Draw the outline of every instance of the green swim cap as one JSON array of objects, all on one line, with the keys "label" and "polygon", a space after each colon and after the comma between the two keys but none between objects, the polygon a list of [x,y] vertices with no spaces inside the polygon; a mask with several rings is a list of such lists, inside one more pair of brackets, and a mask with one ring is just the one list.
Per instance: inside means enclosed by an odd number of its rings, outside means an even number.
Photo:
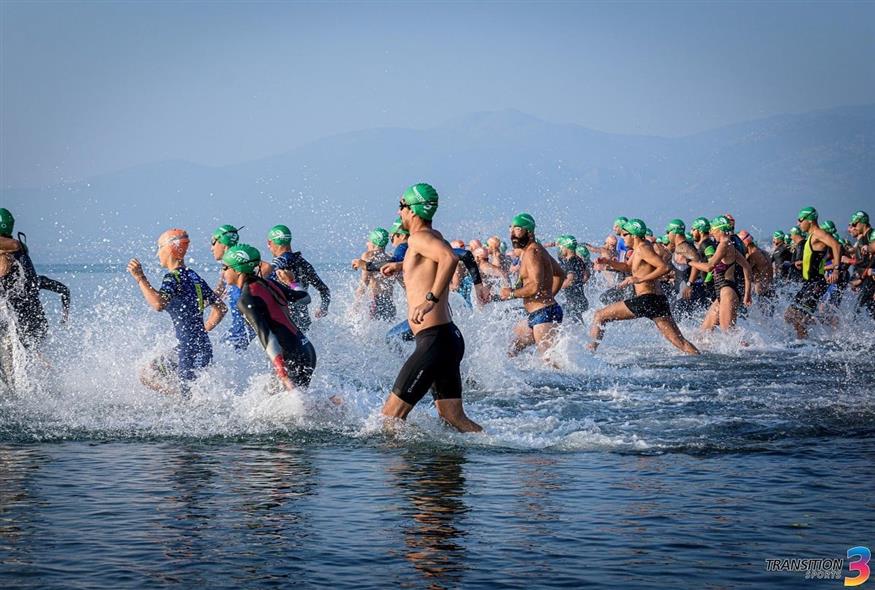
[{"label": "green swim cap", "polygon": [[656,240],[656,242],[666,246],[669,242],[669,237],[666,233],[666,235],[659,236]]},{"label": "green swim cap", "polygon": [[780,230],[776,230],[773,234],[773,239],[783,240],[786,238],[786,234],[784,232]]},{"label": "green swim cap", "polygon": [[792,244],[791,236],[786,234],[785,234],[783,239],[784,243],[788,245]]},{"label": "green swim cap", "polygon": [[368,237],[368,241],[372,244],[380,248],[384,247],[388,244],[389,240],[389,233],[386,229],[378,227],[369,233]]},{"label": "green swim cap", "polygon": [[799,221],[808,220],[812,221],[816,221],[818,217],[818,212],[814,207],[805,207],[799,211],[797,218]]},{"label": "green swim cap", "polygon": [[575,237],[569,234],[563,234],[556,239],[557,245],[561,247],[572,251],[576,251],[577,247],[577,242]]},{"label": "green swim cap", "polygon": [[820,224],[820,228],[827,232],[832,234],[836,232],[836,228],[835,223],[831,220],[826,220]]},{"label": "green swim cap", "polygon": [[688,232],[684,234],[686,241],[690,242],[694,242],[694,239],[692,234]]},{"label": "green swim cap", "polygon": [[584,245],[578,245],[576,249],[576,254],[582,258],[589,259],[591,255],[589,249]]},{"label": "green swim cap", "polygon": [[627,221],[622,227],[623,230],[636,237],[643,238],[646,236],[647,228],[645,222],[640,219],[634,218]]},{"label": "green swim cap", "polygon": [[409,206],[414,215],[426,221],[431,221],[437,210],[439,197],[437,191],[430,185],[426,183],[419,183],[411,186],[402,194],[402,201]]},{"label": "green swim cap", "polygon": [[654,235],[652,229],[648,227],[649,228],[646,228],[645,234],[647,237],[651,237]]},{"label": "green swim cap", "polygon": [[502,254],[506,253],[507,249],[507,245],[505,241],[501,240],[499,246],[499,252]]},{"label": "green swim cap", "polygon": [[693,220],[690,228],[696,230],[702,233],[708,233],[710,230],[710,223],[708,219],[704,217],[699,217]]},{"label": "green swim cap", "polygon": [[854,225],[858,223],[863,223],[867,225],[869,224],[869,217],[867,213],[861,210],[856,212],[852,216],[850,220],[850,224]]},{"label": "green swim cap", "polygon": [[620,216],[614,219],[613,226],[618,226],[622,229],[623,225],[630,220],[626,217],[624,216]]},{"label": "green swim cap", "polygon": [[723,215],[719,215],[710,221],[710,228],[722,231],[726,231],[731,230],[732,226],[731,222]]},{"label": "green swim cap", "polygon": [[399,216],[392,225],[389,231],[390,235],[398,235],[396,234],[405,235],[409,235],[410,233],[409,231],[403,228],[402,224],[402,220]]},{"label": "green swim cap", "polygon": [[867,239],[869,243],[875,242],[875,228],[873,228],[868,234],[868,235]]},{"label": "green swim cap", "polygon": [[7,237],[11,237],[13,231],[15,219],[10,211],[4,208],[0,208],[0,236]]},{"label": "green swim cap", "polygon": [[790,236],[797,235],[803,235],[803,233],[801,229],[797,226],[794,226],[790,228],[789,232],[788,232]]},{"label": "green swim cap", "polygon": [[530,232],[534,232],[536,226],[534,218],[530,214],[526,213],[520,213],[513,218],[511,225],[511,227],[519,227],[526,230]]},{"label": "green swim cap", "polygon": [[268,233],[268,240],[278,245],[289,245],[292,239],[291,231],[287,226],[279,224],[272,227]]},{"label": "green swim cap", "polygon": [[227,224],[218,227],[212,234],[212,243],[220,243],[226,246],[233,246],[237,244],[239,240],[238,228]]},{"label": "green swim cap", "polygon": [[247,244],[237,244],[228,249],[222,259],[223,263],[234,270],[243,274],[252,274],[259,265],[261,260],[259,250],[252,246]]},{"label": "green swim cap", "polygon": [[685,224],[681,219],[672,219],[668,224],[665,230],[666,234],[685,234],[686,229]]}]

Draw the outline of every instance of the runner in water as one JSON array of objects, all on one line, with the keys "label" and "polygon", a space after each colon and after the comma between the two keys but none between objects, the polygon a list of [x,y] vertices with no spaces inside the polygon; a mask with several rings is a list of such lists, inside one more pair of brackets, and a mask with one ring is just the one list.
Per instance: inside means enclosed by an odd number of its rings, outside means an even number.
[{"label": "runner in water", "polygon": [[[704,288],[701,281],[693,281],[694,274],[698,274],[698,270],[690,266],[691,262],[701,262],[701,256],[693,243],[686,239],[686,227],[682,219],[673,219],[668,224],[665,229],[668,242],[667,247],[672,253],[672,263],[675,269],[675,290],[679,293],[675,309],[678,315],[687,316],[691,315],[704,298]],[[695,297],[692,292],[696,289]]]},{"label": "runner in water", "polygon": [[790,248],[793,255],[789,269],[788,276],[789,280],[797,283],[802,281],[802,259],[805,241],[808,236],[797,226],[792,226],[788,233],[791,243]]},{"label": "runner in water", "polygon": [[688,354],[700,354],[695,346],[684,338],[673,319],[667,299],[660,291],[655,281],[669,272],[668,266],[655,253],[646,239],[646,225],[641,219],[633,219],[626,222],[621,229],[621,236],[632,253],[631,259],[627,263],[602,258],[597,261],[632,275],[623,281],[628,285],[633,285],[636,295],[628,300],[615,303],[598,310],[595,315],[590,333],[591,341],[587,348],[593,351],[597,349],[604,335],[604,325],[609,322],[629,320],[641,317],[651,319],[666,339],[679,349]]},{"label": "runner in water", "polygon": [[521,213],[513,218],[511,226],[511,237],[514,247],[522,249],[519,278],[514,288],[507,287],[501,288],[500,295],[501,300],[520,298],[529,317],[516,325],[514,329],[515,340],[509,353],[514,356],[532,344],[536,345],[544,360],[549,362],[549,353],[555,343],[563,317],[562,307],[554,300],[567,275],[560,265],[535,238],[535,221],[529,213]]},{"label": "runner in water", "polygon": [[[189,246],[189,238],[186,232],[180,229],[169,229],[158,238],[157,256],[162,267],[168,269],[158,290],[153,288],[146,277],[139,261],[133,258],[126,268],[136,281],[146,302],[157,311],[167,310],[175,328],[177,343],[175,350],[152,361],[141,374],[143,384],[156,391],[169,394],[179,392],[187,396],[190,382],[197,376],[197,371],[209,365],[212,359],[212,347],[207,333],[217,326],[228,309],[225,305],[202,278],[184,265],[184,258]],[[203,321],[203,311],[208,306],[212,306],[207,322]],[[172,377],[174,372],[179,380]]]},{"label": "runner in water", "polygon": [[826,277],[823,263],[829,249],[833,260],[841,260],[841,246],[834,237],[818,226],[818,211],[813,207],[804,207],[798,214],[799,229],[809,235],[801,247],[801,263],[802,286],[795,296],[793,303],[785,312],[785,320],[793,326],[799,339],[807,338],[808,328],[818,307],[819,302],[828,289],[829,284],[835,284],[839,279],[838,272]]},{"label": "runner in water", "polygon": [[383,276],[378,269],[370,271],[366,268],[369,262],[376,267],[384,263],[391,261],[392,257],[386,253],[385,248],[390,239],[389,232],[383,228],[378,227],[369,233],[366,245],[367,249],[358,260],[353,262],[353,268],[361,268],[362,276],[360,285],[356,290],[356,298],[359,299],[370,290],[369,305],[369,318],[387,321],[394,321],[396,314],[396,310],[393,298],[394,279],[389,279]]},{"label": "runner in water", "polygon": [[787,234],[780,230],[776,230],[773,234],[772,242],[773,246],[771,257],[773,271],[773,275],[776,280],[785,281],[789,279],[790,268],[792,264],[792,250],[786,245]]},{"label": "runner in water", "polygon": [[556,241],[559,251],[558,261],[565,275],[561,288],[565,296],[564,312],[569,321],[576,323],[582,323],[584,313],[589,309],[589,303],[585,293],[585,286],[590,278],[590,271],[585,260],[577,255],[578,246],[575,236],[565,234],[558,237]]},{"label": "runner in water", "polygon": [[239,311],[254,330],[270,361],[280,382],[287,391],[308,387],[316,364],[316,353],[312,344],[291,319],[290,304],[293,299],[306,297],[306,292],[289,289],[283,283],[255,276],[261,261],[259,250],[249,245],[238,244],[228,249],[223,258],[223,275],[226,282],[237,286],[241,292],[237,305]]},{"label": "runner in water", "polygon": [[[292,239],[291,231],[284,225],[276,225],[269,231],[267,246],[273,257],[272,270],[267,278],[292,286],[293,281],[297,283],[306,291],[311,283],[320,294],[321,303],[319,308],[314,314],[316,318],[321,318],[327,314],[330,303],[330,289],[318,275],[313,267],[302,255],[299,251],[292,251],[290,244]],[[292,317],[299,329],[304,332],[308,331],[312,322],[307,304],[299,302],[292,304]]]},{"label": "runner in water", "polygon": [[[453,324],[448,303],[449,285],[459,259],[439,232],[432,228],[432,220],[438,206],[438,194],[432,186],[420,182],[408,188],[402,195],[399,210],[404,228],[410,232],[408,251],[403,266],[408,306],[408,316],[416,341],[416,349],[403,366],[382,409],[382,415],[403,420],[430,388],[439,414],[447,422],[462,432],[478,432],[483,429],[465,414],[462,402],[462,385],[460,366],[464,353],[464,341],[458,328]],[[382,270],[385,276],[394,273],[393,267],[386,266]]]},{"label": "runner in water", "polygon": [[865,250],[861,250],[859,260],[857,266],[857,279],[853,282],[853,287],[859,290],[858,300],[855,307],[855,312],[859,313],[862,311],[868,312],[871,318],[875,321],[875,229],[870,229],[868,235],[857,241],[864,241],[866,246]]},{"label": "runner in water", "polygon": [[[227,305],[229,309],[231,324],[228,330],[222,337],[222,342],[228,343],[237,350],[245,350],[255,335],[254,331],[248,325],[237,307],[237,302],[240,296],[240,289],[235,285],[224,282],[224,273],[221,273],[215,292],[220,298],[227,294]],[[210,242],[212,255],[216,261],[220,261],[229,248],[237,244],[239,240],[239,229],[231,225],[221,225],[213,232]]]},{"label": "runner in water", "polygon": [[5,273],[0,278],[0,294],[6,301],[15,320],[17,337],[25,348],[38,349],[48,334],[48,323],[39,295],[40,289],[52,290],[61,294],[64,311],[61,319],[65,322],[69,307],[69,290],[59,282],[38,275],[31,259],[24,234],[19,231],[17,240],[12,237],[15,220],[11,212],[4,208],[0,208],[0,252],[5,260]]},{"label": "runner in water", "polygon": [[751,235],[745,229],[737,234],[745,246],[746,250],[745,256],[751,267],[751,278],[753,282],[751,291],[752,295],[756,295],[756,304],[765,315],[770,316],[774,313],[777,295],[774,288],[774,275],[771,260],[758,246]]},{"label": "runner in water", "polygon": [[[733,240],[732,225],[725,215],[720,215],[710,221],[711,236],[718,242],[713,254],[708,257],[706,262],[695,262],[690,264],[703,272],[713,273],[716,297],[702,323],[702,330],[709,331],[719,324],[723,331],[728,331],[735,325],[740,300],[746,306],[751,305],[751,268],[743,253],[739,250]],[[737,270],[740,266],[744,277],[743,285]]]}]

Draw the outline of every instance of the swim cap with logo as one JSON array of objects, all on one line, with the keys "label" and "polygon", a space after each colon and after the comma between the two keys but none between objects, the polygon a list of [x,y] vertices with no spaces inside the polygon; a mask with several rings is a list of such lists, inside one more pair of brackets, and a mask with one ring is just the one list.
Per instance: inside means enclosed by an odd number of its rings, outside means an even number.
[{"label": "swim cap with logo", "polygon": [[728,231],[732,229],[730,221],[723,215],[719,215],[710,221],[710,228],[722,231]]},{"label": "swim cap with logo", "polygon": [[252,274],[259,265],[261,261],[260,252],[254,247],[247,244],[237,244],[228,249],[221,259],[223,263],[234,270],[243,274]]},{"label": "swim cap with logo", "polygon": [[861,223],[868,225],[869,223],[869,217],[867,213],[861,210],[856,212],[852,215],[850,221],[850,225],[855,225]]},{"label": "swim cap with logo", "polygon": [[619,216],[614,220],[613,225],[613,226],[622,228],[622,226],[630,220],[627,217],[623,216]]},{"label": "swim cap with logo", "polygon": [[409,187],[402,195],[402,201],[409,206],[414,215],[426,221],[431,221],[437,210],[439,198],[437,191],[430,185],[426,183],[418,183]]},{"label": "swim cap with logo", "polygon": [[666,234],[685,234],[686,229],[685,224],[681,219],[672,219],[668,224],[665,230]]},{"label": "swim cap with logo", "polygon": [[698,217],[693,221],[690,228],[696,230],[702,233],[708,233],[710,230],[710,223],[708,219],[704,217]]},{"label": "swim cap with logo", "polygon": [[817,210],[813,207],[805,207],[799,211],[797,218],[799,221],[808,220],[813,221],[817,220],[818,216]]},{"label": "swim cap with logo", "polygon": [[835,223],[831,220],[827,220],[819,224],[820,228],[827,232],[832,234],[836,232],[836,228]]},{"label": "swim cap with logo", "polygon": [[577,247],[577,242],[575,237],[568,234],[564,234],[559,236],[556,240],[557,245],[568,250],[576,251]]},{"label": "swim cap with logo", "polygon": [[239,240],[239,229],[231,225],[226,224],[218,227],[212,234],[212,243],[220,243],[228,247],[235,245]]},{"label": "swim cap with logo", "polygon": [[588,248],[584,245],[578,245],[576,249],[576,254],[580,257],[585,259],[589,259],[591,254]]},{"label": "swim cap with logo", "polygon": [[773,234],[773,239],[782,240],[786,239],[786,235],[784,232],[780,230],[776,230]]},{"label": "swim cap with logo", "polygon": [[645,223],[642,219],[632,218],[622,225],[622,229],[631,235],[636,237],[643,238],[646,236],[647,228]]},{"label": "swim cap with logo", "polygon": [[368,241],[372,244],[380,248],[384,247],[388,244],[389,240],[389,233],[386,229],[378,227],[369,233],[368,237]]},{"label": "swim cap with logo", "polygon": [[4,208],[0,208],[0,236],[11,237],[13,231],[15,219],[10,211]]},{"label": "swim cap with logo", "polygon": [[169,248],[173,256],[177,259],[183,259],[186,253],[190,243],[188,234],[185,230],[173,228],[165,231],[158,239],[158,252],[165,247]]},{"label": "swim cap with logo", "polygon": [[403,228],[402,224],[402,220],[399,216],[392,225],[389,231],[390,235],[398,235],[396,234],[405,235],[409,235],[410,233],[409,231]]},{"label": "swim cap with logo", "polygon": [[290,230],[287,226],[279,224],[281,225],[276,225],[269,230],[268,235],[268,240],[278,245],[289,245],[291,241],[292,237]]},{"label": "swim cap with logo", "polygon": [[511,225],[511,227],[519,227],[526,230],[530,232],[534,231],[536,226],[534,218],[530,214],[526,213],[520,213],[513,218]]}]

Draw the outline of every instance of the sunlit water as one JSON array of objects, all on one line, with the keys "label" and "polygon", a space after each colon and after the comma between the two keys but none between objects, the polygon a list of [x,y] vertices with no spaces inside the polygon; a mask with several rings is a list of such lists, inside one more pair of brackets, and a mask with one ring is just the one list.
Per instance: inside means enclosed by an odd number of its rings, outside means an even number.
[{"label": "sunlit water", "polygon": [[[153,394],[139,383],[136,368],[173,343],[169,319],[148,309],[131,279],[116,269],[40,268],[67,283],[73,291],[74,316],[68,329],[57,329],[42,361],[16,365],[16,391],[0,395],[0,583],[3,587],[312,586],[374,587],[511,587],[592,585],[642,587],[838,587],[842,582],[804,580],[801,574],[766,573],[763,559],[786,557],[843,557],[850,546],[872,544],[875,470],[875,410],[872,323],[851,320],[852,296],[846,298],[839,327],[816,327],[811,342],[796,343],[781,319],[752,314],[733,335],[699,335],[694,321],[681,328],[706,354],[693,359],[677,354],[646,319],[611,325],[597,356],[584,351],[585,328],[568,325],[556,352],[562,371],[546,369],[534,355],[506,358],[511,326],[520,316],[505,304],[475,312],[453,305],[468,348],[463,366],[466,410],[487,429],[485,436],[459,435],[442,426],[432,405],[423,401],[395,436],[382,432],[379,408],[410,348],[392,350],[383,339],[390,324],[367,321],[352,297],[353,273],[324,271],[335,293],[330,316],[315,322],[310,334],[320,358],[312,387],[305,395],[269,395],[270,366],[257,342],[242,355],[220,345],[214,334],[215,361],[185,401]],[[54,326],[58,304],[47,294]],[[333,394],[344,398],[338,409],[326,400]],[[217,275],[213,269],[201,273],[212,283]]]}]

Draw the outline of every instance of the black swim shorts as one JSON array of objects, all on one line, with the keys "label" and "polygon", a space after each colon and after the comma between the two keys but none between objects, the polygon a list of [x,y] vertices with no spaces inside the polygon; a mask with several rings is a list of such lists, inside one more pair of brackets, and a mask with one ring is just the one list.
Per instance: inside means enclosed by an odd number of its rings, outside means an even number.
[{"label": "black swim shorts", "polygon": [[634,297],[624,301],[625,305],[636,318],[644,317],[650,319],[654,319],[671,316],[670,306],[666,297],[660,294],[649,293]]},{"label": "black swim shorts", "polygon": [[462,386],[460,371],[460,364],[464,354],[464,338],[453,322],[425,329],[415,335],[416,348],[402,368],[391,391],[408,404],[415,405],[431,387],[434,400],[461,398]]},{"label": "black swim shorts", "polygon": [[823,277],[820,277],[803,282],[802,286],[795,296],[792,307],[806,314],[811,315],[816,312],[819,301],[827,291],[829,285]]}]

